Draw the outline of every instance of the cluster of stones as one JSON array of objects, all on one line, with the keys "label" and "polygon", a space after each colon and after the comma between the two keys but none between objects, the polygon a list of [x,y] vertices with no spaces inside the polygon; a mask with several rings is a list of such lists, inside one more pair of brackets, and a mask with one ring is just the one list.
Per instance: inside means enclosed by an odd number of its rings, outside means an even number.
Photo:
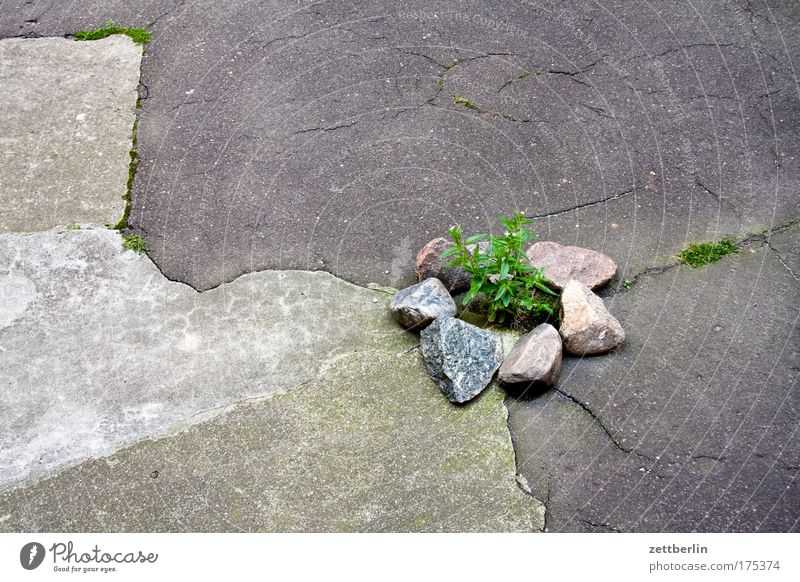
[{"label": "cluster of stones", "polygon": [[461,403],[471,400],[487,387],[497,373],[498,381],[504,385],[555,385],[561,369],[563,353],[580,356],[605,353],[623,343],[625,335],[622,326],[607,310],[601,298],[592,291],[604,285],[616,274],[617,266],[612,259],[593,250],[547,242],[537,242],[525,252],[531,264],[545,269],[544,273],[553,289],[560,292],[561,323],[558,330],[546,322],[522,336],[504,360],[501,338],[498,333],[483,329],[458,319],[456,305],[452,295],[470,287],[470,275],[459,268],[445,268],[440,256],[452,243],[443,238],[437,238],[425,245],[416,256],[416,271],[419,283],[398,292],[391,303],[392,314],[403,327],[420,331],[420,347],[429,374],[451,401]]}]

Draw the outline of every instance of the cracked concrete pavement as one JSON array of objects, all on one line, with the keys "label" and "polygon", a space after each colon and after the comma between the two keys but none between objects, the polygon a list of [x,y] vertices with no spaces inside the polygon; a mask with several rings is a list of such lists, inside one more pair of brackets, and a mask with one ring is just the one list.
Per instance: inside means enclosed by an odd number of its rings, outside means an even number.
[{"label": "cracked concrete pavement", "polygon": [[[541,531],[544,505],[518,486],[503,394],[496,387],[470,407],[449,407],[426,373],[415,348],[419,338],[402,330],[389,316],[389,291],[359,287],[324,272],[270,270],[249,274],[202,293],[164,276],[148,257],[123,248],[121,234],[97,223],[121,218],[141,49],[124,36],[86,44],[64,39],[0,39],[4,78],[14,79],[16,91],[36,96],[31,107],[21,106],[16,92],[9,93],[8,130],[2,137],[12,155],[0,169],[0,179],[12,203],[0,241],[0,468],[0,531],[164,530],[175,531]],[[45,164],[61,144],[86,143],[73,151],[61,171],[30,173],[16,183],[20,167]],[[113,120],[105,133],[69,124],[75,111]],[[73,194],[97,176],[100,186],[61,205],[59,193]],[[92,512],[86,512],[87,471],[93,475]],[[142,473],[141,456],[158,467]],[[142,479],[162,486],[159,492],[142,487]],[[111,470],[100,483],[97,463]],[[204,487],[213,480],[213,495]],[[30,148],[31,141],[48,147]]]},{"label": "cracked concrete pavement", "polygon": [[[613,256],[621,271],[603,295],[628,332],[628,342],[611,356],[567,360],[557,391],[526,399],[508,398],[509,424],[521,478],[548,507],[547,528],[562,531],[794,531],[800,528],[797,491],[798,357],[798,131],[797,44],[800,37],[800,6],[795,2],[664,2],[654,6],[623,2],[602,5],[566,2],[509,3],[383,2],[204,2],[1,2],[0,37],[61,36],[113,20],[127,26],[151,25],[153,36],[142,62],[138,150],[141,164],[134,183],[130,227],[148,240],[150,258],[168,278],[204,291],[262,269],[323,270],[362,286],[370,282],[400,286],[412,281],[415,250],[457,221],[469,232],[498,230],[497,215],[521,208],[538,217],[536,229],[543,239],[590,247]],[[675,253],[693,241],[712,240],[733,236],[742,251],[699,271],[675,265]],[[94,481],[110,498],[141,465],[134,447],[121,465]],[[65,491],[79,486],[98,464],[79,465],[60,476]],[[36,489],[43,509],[59,488],[58,479]],[[185,450],[192,437],[182,435],[162,450]],[[157,522],[162,529],[179,528],[178,517]],[[26,524],[48,524],[41,516],[25,516]],[[258,527],[246,516],[243,529]]]}]

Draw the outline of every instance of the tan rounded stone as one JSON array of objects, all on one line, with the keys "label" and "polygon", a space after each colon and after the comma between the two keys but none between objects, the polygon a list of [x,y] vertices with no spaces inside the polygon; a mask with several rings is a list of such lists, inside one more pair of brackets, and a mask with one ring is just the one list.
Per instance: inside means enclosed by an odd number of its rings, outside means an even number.
[{"label": "tan rounded stone", "polygon": [[601,253],[589,249],[573,246],[563,246],[557,243],[549,241],[540,241],[531,246],[525,253],[533,266],[545,268],[545,276],[552,281],[552,287],[561,291],[570,279],[576,279],[591,289],[596,289],[604,285],[613,278],[617,270],[617,265],[612,259]]},{"label": "tan rounded stone", "polygon": [[604,353],[619,345],[624,341],[625,333],[619,322],[607,310],[602,300],[582,283],[573,279],[566,284],[561,296],[562,314],[562,321],[559,331],[564,341],[564,347],[568,353],[575,355],[588,355]]}]

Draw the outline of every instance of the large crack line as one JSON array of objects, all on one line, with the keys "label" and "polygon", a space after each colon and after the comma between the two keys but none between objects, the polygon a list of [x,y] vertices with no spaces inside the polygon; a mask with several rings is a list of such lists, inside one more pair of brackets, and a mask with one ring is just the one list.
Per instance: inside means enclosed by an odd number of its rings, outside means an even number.
[{"label": "large crack line", "polygon": [[[750,243],[758,241],[764,244],[777,255],[778,260],[787,270],[795,280],[800,281],[797,274],[786,264],[782,255],[768,242],[772,234],[778,233],[800,224],[800,220],[794,220],[758,233],[751,234],[742,239],[735,245],[737,249],[741,249],[745,247]],[[640,277],[651,275],[659,275],[683,264],[679,259],[670,263],[663,265],[648,267],[641,271],[627,277],[628,284],[627,288],[620,286],[612,290],[608,296],[612,296],[626,291],[636,283]]]},{"label": "large crack line", "polygon": [[600,523],[594,522],[589,519],[585,518],[579,518],[581,522],[582,522],[594,528],[601,529],[617,533],[622,533],[622,530],[614,527],[609,524],[604,523]]},{"label": "large crack line", "polygon": [[[506,423],[514,459],[515,481],[517,488],[525,494],[544,506],[544,513],[541,532],[546,532],[549,509],[550,495],[550,483],[552,479],[552,471],[549,475],[546,493],[544,500],[539,499],[527,485],[527,481],[520,471],[521,465],[510,422],[511,414],[504,400],[502,404],[505,411]],[[524,485],[521,480],[525,481]]]},{"label": "large crack line", "polygon": [[504,89],[509,86],[516,84],[529,77],[538,77],[552,75],[563,75],[580,84],[586,86],[590,85],[574,77],[587,73],[593,67],[599,63],[599,59],[593,62],[576,71],[570,71],[548,68],[525,71],[506,81],[497,91],[498,94]]},{"label": "large crack line", "polygon": [[549,218],[577,210],[602,204],[622,198],[636,192],[639,188],[633,188],[600,200],[583,203],[564,209],[549,213],[546,214],[536,215],[531,218],[538,219]]},{"label": "large crack line", "polygon": [[800,282],[800,277],[792,269],[785,260],[783,256],[778,250],[774,248],[767,239],[765,242],[768,248],[775,254],[777,259],[794,279],[796,282]]},{"label": "large crack line", "polygon": [[618,442],[616,438],[599,417],[584,403],[572,395],[557,387],[554,387],[554,390],[563,397],[569,400],[578,406],[592,418],[597,423],[617,449],[626,454],[633,454],[646,459],[652,462],[655,460],[648,456],[629,448],[624,447]]},{"label": "large crack line", "polygon": [[729,208],[737,218],[742,219],[742,218],[735,206],[731,202],[726,199],[723,199],[721,195],[711,189],[702,182],[699,178],[695,178],[695,183],[701,188],[709,194],[717,201],[719,205],[723,205]]}]

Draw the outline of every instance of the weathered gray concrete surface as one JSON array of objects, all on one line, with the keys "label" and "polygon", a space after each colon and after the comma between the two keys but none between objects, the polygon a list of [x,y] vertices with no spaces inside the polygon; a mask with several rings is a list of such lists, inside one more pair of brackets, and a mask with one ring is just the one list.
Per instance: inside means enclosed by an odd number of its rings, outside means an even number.
[{"label": "weathered gray concrete surface", "polygon": [[[536,495],[547,502],[549,531],[797,531],[800,526],[800,488],[796,479],[800,470],[800,327],[800,286],[776,253],[758,238],[739,253],[703,268],[677,267],[660,274],[641,276],[630,290],[607,299],[628,333],[624,346],[606,357],[566,360],[558,390],[526,400],[509,400],[510,426],[516,443],[518,466]],[[796,249],[800,238],[799,226],[772,235]]]},{"label": "weathered gray concrete surface", "polygon": [[0,232],[38,231],[70,223],[115,224],[123,217],[132,131],[142,49],[126,36],[115,36],[100,41],[78,42],[61,38],[0,40],[0,203]]},{"label": "weathered gray concrete surface", "polygon": [[468,406],[450,406],[427,376],[418,351],[395,354],[383,349],[342,355],[308,385],[235,407],[226,413],[169,438],[144,441],[105,459],[89,461],[31,487],[0,494],[0,531],[537,531],[543,527],[543,505],[516,486],[514,456],[506,424],[502,392],[493,386]]},{"label": "weathered gray concrete surface", "polygon": [[[762,230],[797,218],[799,106],[796,78],[800,16],[798,2],[722,1],[596,4],[545,0],[534,3],[337,1],[199,2],[8,2],[0,18],[0,35],[53,35],[101,25],[108,19],[139,27],[153,21],[153,37],[144,60],[140,141],[141,167],[134,188],[132,224],[146,234],[155,261],[168,276],[204,290],[245,272],[267,268],[324,269],[350,280],[401,285],[411,281],[415,251],[458,221],[470,232],[498,229],[497,215],[521,208],[545,217],[537,227],[545,239],[597,249],[618,261],[621,276],[646,268],[684,247],[686,242]],[[468,99],[479,111],[455,103],[455,94]]]},{"label": "weathered gray concrete surface", "polygon": [[121,239],[116,231],[98,229],[0,236],[0,372],[4,383],[0,395],[0,420],[3,428],[0,446],[0,486],[40,476],[57,468],[93,456],[98,456],[208,410],[310,381],[336,356],[378,347],[393,354],[414,345],[416,337],[402,331],[388,314],[389,295],[357,287],[322,272],[264,272],[241,277],[231,284],[200,294],[184,284],[167,281],[147,257],[120,249]]},{"label": "weathered gray concrete surface", "polygon": [[[507,401],[520,470],[535,495],[548,498],[550,530],[798,530],[797,362],[798,248],[796,228],[777,228],[798,220],[798,89],[800,2],[744,0],[642,3],[539,2],[514,4],[427,2],[230,2],[90,1],[70,2],[2,2],[0,36],[62,35],[114,21],[134,27],[152,23],[153,39],[144,58],[139,149],[142,163],[134,185],[132,225],[146,236],[152,257],[167,276],[204,290],[262,268],[326,269],[349,280],[400,285],[412,279],[414,253],[456,221],[469,232],[497,229],[496,215],[521,208],[541,217],[535,229],[546,239],[592,248],[611,256],[621,266],[617,280],[637,278],[632,290],[605,297],[629,336],[621,351],[599,358],[566,361],[558,394],[528,401]],[[130,515],[118,522],[95,515],[83,523],[96,529],[139,520],[133,528],[181,529],[181,515],[213,514],[220,486],[208,464],[157,500],[125,494],[156,479],[133,477],[153,471],[140,451],[156,451],[143,443],[93,481],[103,461],[91,461],[55,479],[5,495],[9,523],[78,528],[78,518],[58,513],[68,495],[90,502],[90,482],[108,515]],[[747,251],[704,269],[677,268],[635,276],[653,265],[668,265],[688,242],[754,233],[771,232],[752,241]],[[224,443],[207,425],[160,444],[181,449],[183,472],[204,443],[225,461]],[[244,507],[242,529],[269,528]],[[25,514],[20,502],[29,491],[37,509]],[[219,527],[201,517],[192,521],[198,529]],[[478,109],[455,102],[458,94]]]}]

